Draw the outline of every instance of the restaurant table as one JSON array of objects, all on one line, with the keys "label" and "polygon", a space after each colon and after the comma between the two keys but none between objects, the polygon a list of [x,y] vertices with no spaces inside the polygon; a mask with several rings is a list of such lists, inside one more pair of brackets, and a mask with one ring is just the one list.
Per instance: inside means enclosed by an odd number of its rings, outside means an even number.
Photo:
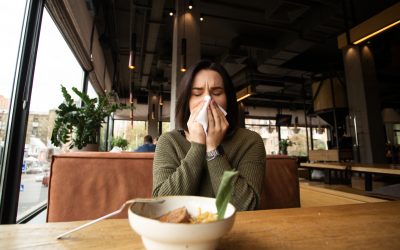
[{"label": "restaurant table", "polygon": [[[303,162],[305,163],[300,163],[300,167],[304,168],[325,170],[327,178],[324,183],[331,184],[331,177],[330,170],[340,171],[344,172],[346,181],[347,184],[351,184],[351,173],[354,172],[363,173],[365,176],[365,191],[372,191],[373,187],[372,188],[373,181],[372,174],[392,175],[396,176],[400,176],[400,164],[387,164],[365,163],[339,162],[321,162],[309,163]],[[309,171],[309,179],[311,179],[311,171]]]},{"label": "restaurant table", "polygon": [[[236,250],[247,249],[378,249],[400,249],[400,200],[391,202],[371,203],[333,206],[252,211],[246,212],[238,212],[233,229],[221,239],[218,249],[232,249]],[[132,249],[144,249],[140,238],[130,227],[127,219],[109,219],[74,233],[68,238],[57,241],[56,236],[83,223],[83,221],[39,224],[0,225],[0,249]]]}]

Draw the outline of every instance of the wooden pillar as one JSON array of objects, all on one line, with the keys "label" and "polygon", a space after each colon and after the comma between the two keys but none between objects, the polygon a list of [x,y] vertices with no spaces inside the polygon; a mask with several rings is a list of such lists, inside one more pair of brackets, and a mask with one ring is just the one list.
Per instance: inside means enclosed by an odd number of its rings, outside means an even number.
[{"label": "wooden pillar", "polygon": [[[357,131],[357,138],[359,146],[359,152],[360,162],[369,163],[385,163],[384,148],[385,148],[384,137],[384,128],[381,113],[378,84],[376,75],[374,59],[370,49],[366,46],[350,46],[343,49],[343,55],[346,77],[346,84],[349,109],[349,113],[351,117],[355,118],[356,126],[352,125],[353,131]],[[353,139],[356,139],[354,134]],[[353,140],[355,144],[357,142]]]}]

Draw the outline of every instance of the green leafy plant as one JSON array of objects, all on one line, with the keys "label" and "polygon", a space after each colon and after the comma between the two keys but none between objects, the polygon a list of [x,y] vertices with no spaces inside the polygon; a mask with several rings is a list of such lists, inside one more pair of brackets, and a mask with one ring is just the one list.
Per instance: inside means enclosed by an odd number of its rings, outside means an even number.
[{"label": "green leafy plant", "polygon": [[279,152],[282,154],[287,154],[287,147],[294,145],[296,143],[294,143],[289,139],[281,139],[279,142]]},{"label": "green leafy plant", "polygon": [[218,219],[223,219],[226,211],[227,206],[229,202],[233,192],[233,186],[232,182],[233,178],[234,177],[239,173],[236,171],[224,171],[222,179],[218,189],[216,199],[217,215]]},{"label": "green leafy plant", "polygon": [[51,141],[56,147],[70,142],[70,148],[76,147],[80,150],[88,144],[98,144],[100,129],[104,120],[119,108],[119,105],[110,103],[111,93],[105,95],[98,98],[91,98],[86,94],[73,87],[72,91],[81,98],[83,104],[82,107],[77,106],[76,103],[64,86],[61,85],[61,89],[64,99],[63,103],[61,103],[56,111],[56,117],[54,127],[52,132]]},{"label": "green leafy plant", "polygon": [[127,148],[128,144],[128,140],[123,138],[119,136],[115,137],[114,137],[111,142],[111,146],[114,147],[114,146],[119,147],[124,150]]}]

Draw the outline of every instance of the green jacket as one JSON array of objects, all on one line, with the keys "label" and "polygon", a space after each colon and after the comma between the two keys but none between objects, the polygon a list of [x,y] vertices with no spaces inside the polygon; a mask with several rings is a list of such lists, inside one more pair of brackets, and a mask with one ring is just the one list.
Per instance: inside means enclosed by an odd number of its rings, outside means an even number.
[{"label": "green jacket", "polygon": [[215,197],[224,171],[227,170],[239,170],[239,175],[234,181],[234,191],[230,202],[239,210],[253,210],[259,207],[259,203],[264,177],[266,158],[266,153],[262,139],[259,134],[243,128],[239,128],[233,135],[225,139],[222,143],[225,154],[210,161],[206,161],[206,145],[193,142],[190,142],[177,130],[162,134],[158,141],[153,164],[153,196],[182,195],[193,195],[211,197]]}]

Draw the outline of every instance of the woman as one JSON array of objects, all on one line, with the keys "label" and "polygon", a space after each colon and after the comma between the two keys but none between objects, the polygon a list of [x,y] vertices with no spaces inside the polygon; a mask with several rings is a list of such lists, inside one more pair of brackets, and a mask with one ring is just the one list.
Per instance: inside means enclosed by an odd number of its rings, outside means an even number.
[{"label": "woman", "polygon": [[[178,99],[176,109],[176,119],[177,125],[180,129],[162,134],[157,144],[153,168],[153,196],[180,195],[195,195],[211,197],[215,198],[224,170],[239,170],[239,175],[234,181],[234,191],[230,202],[239,210],[252,210],[258,208],[264,177],[266,154],[262,139],[257,133],[238,127],[238,109],[234,87],[228,74],[221,65],[207,61],[201,61],[189,69],[182,79],[181,86],[182,90]],[[207,109],[208,126],[207,131],[196,119],[201,109],[205,104],[206,96],[211,96]],[[227,111],[226,118],[220,107]]]}]

